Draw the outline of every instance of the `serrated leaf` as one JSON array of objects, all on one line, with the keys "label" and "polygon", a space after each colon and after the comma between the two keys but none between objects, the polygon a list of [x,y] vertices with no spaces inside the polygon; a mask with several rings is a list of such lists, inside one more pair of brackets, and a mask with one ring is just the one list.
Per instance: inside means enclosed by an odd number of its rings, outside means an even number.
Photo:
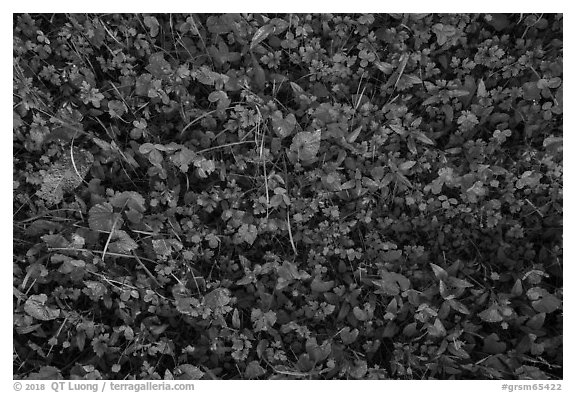
[{"label": "serrated leaf", "polygon": [[258,332],[259,331],[266,331],[270,328],[276,323],[277,317],[275,312],[270,310],[265,313],[258,309],[253,309],[251,315],[251,320],[253,323],[254,331]]},{"label": "serrated leaf", "polygon": [[112,118],[121,118],[121,116],[125,113],[127,109],[125,104],[121,101],[117,100],[113,100],[108,102],[108,107],[109,113]]},{"label": "serrated leaf", "polygon": [[361,379],[365,376],[368,371],[368,365],[366,361],[361,359],[355,361],[355,365],[350,368],[349,373],[350,377],[354,378],[355,379]]},{"label": "serrated leaf", "polygon": [[234,240],[235,244],[239,244],[245,242],[250,245],[252,245],[256,239],[258,235],[258,229],[255,225],[251,224],[242,224],[235,235]]},{"label": "serrated leaf", "polygon": [[228,108],[231,102],[226,92],[221,90],[217,90],[209,94],[208,99],[209,101],[214,103],[215,101],[217,104],[217,109],[221,110],[224,109]]},{"label": "serrated leaf", "polygon": [[158,34],[159,30],[159,23],[156,17],[152,16],[145,16],[144,19],[144,23],[150,30],[150,36],[155,38]]},{"label": "serrated leaf", "polygon": [[130,254],[134,250],[138,248],[138,244],[123,230],[116,230],[113,232],[112,241],[109,245],[109,251],[122,254]]},{"label": "serrated leaf", "polygon": [[182,250],[182,244],[175,239],[168,239],[162,238],[160,239],[156,239],[152,240],[153,249],[159,257],[167,257],[171,255],[173,249],[177,251]]},{"label": "serrated leaf", "polygon": [[105,203],[94,205],[89,211],[89,215],[88,219],[89,225],[92,230],[104,232],[110,232],[114,229],[119,229],[123,224],[123,220],[118,213],[114,213],[112,206],[110,203],[105,202]]},{"label": "serrated leaf", "polygon": [[55,319],[60,316],[60,310],[58,309],[51,308],[46,305],[47,297],[44,293],[39,295],[31,295],[26,301],[24,305],[24,311],[29,315],[38,320],[47,321]]},{"label": "serrated leaf", "polygon": [[74,147],[72,150],[67,150],[60,159],[53,164],[47,172],[43,175],[41,188],[36,194],[45,201],[48,207],[61,202],[65,193],[71,192],[81,185],[84,178],[86,176],[94,161],[93,155],[88,151]]},{"label": "serrated leaf", "polygon": [[123,208],[125,207],[139,212],[143,212],[146,210],[145,205],[145,200],[140,193],[132,191],[123,191],[125,192],[115,194],[110,200],[110,204],[115,207],[119,208]]},{"label": "serrated leaf", "polygon": [[184,173],[188,172],[190,164],[198,158],[198,154],[191,150],[185,147],[184,147],[170,156],[170,160]]},{"label": "serrated leaf", "polygon": [[346,327],[340,332],[340,336],[344,344],[350,344],[354,342],[357,338],[359,334],[359,330],[355,328],[351,332],[350,327]]},{"label": "serrated leaf", "polygon": [[291,151],[297,154],[297,158],[302,161],[309,161],[314,159],[320,148],[321,136],[321,130],[317,130],[312,132],[299,132],[294,138],[290,147]]},{"label": "serrated leaf", "polygon": [[493,323],[499,322],[503,321],[503,317],[497,307],[498,306],[491,306],[491,307],[485,310],[478,314],[478,315],[483,321]]},{"label": "serrated leaf", "polygon": [[229,304],[231,300],[230,295],[230,291],[226,288],[217,288],[204,296],[205,305],[212,309],[223,307]]},{"label": "serrated leaf", "polygon": [[189,364],[180,364],[178,367],[182,373],[181,377],[183,378],[181,379],[197,380],[201,379],[204,375],[204,372],[203,372],[196,366]]},{"label": "serrated leaf", "polygon": [[281,138],[284,138],[290,135],[294,129],[297,123],[295,116],[291,113],[284,118],[282,116],[282,111],[275,111],[271,116],[273,129],[277,136]]}]

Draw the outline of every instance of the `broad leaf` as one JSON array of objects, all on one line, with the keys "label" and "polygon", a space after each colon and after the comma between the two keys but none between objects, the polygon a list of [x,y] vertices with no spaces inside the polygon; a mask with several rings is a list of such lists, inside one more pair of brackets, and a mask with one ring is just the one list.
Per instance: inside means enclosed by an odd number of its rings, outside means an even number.
[{"label": "broad leaf", "polygon": [[254,35],[251,42],[250,46],[250,50],[252,50],[259,44],[275,31],[276,27],[274,25],[268,24],[259,28]]},{"label": "broad leaf", "polygon": [[49,170],[42,176],[42,184],[41,188],[36,194],[45,201],[48,207],[61,202],[65,193],[71,192],[81,185],[84,178],[94,162],[94,158],[91,153],[85,150],[74,147],[72,150],[67,150],[61,158],[51,166]]},{"label": "broad leaf", "polygon": [[94,205],[89,211],[89,215],[88,219],[89,225],[92,230],[104,232],[110,232],[114,229],[118,229],[122,227],[123,221],[119,214],[113,212],[113,208],[109,203],[105,202],[105,203]]},{"label": "broad leaf", "polygon": [[47,295],[43,294],[38,295],[31,295],[27,300],[24,305],[24,311],[29,315],[39,320],[46,321],[52,320],[58,318],[60,315],[60,310],[58,309],[51,308],[46,305],[45,304],[47,300]]},{"label": "broad leaf", "polygon": [[313,132],[299,132],[294,138],[290,147],[290,150],[296,154],[298,160],[303,161],[310,161],[314,159],[320,148],[321,136],[321,130],[317,130]]}]

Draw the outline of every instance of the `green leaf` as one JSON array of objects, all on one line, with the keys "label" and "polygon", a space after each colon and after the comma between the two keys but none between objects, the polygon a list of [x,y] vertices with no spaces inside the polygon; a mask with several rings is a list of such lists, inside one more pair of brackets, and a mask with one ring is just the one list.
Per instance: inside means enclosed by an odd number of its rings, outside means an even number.
[{"label": "green leaf", "polygon": [[449,276],[447,272],[441,267],[433,263],[430,263],[430,265],[435,275],[438,280],[447,280]]},{"label": "green leaf", "polygon": [[105,202],[105,203],[94,205],[89,211],[89,215],[88,219],[89,225],[92,230],[104,232],[110,232],[114,229],[119,229],[123,224],[123,220],[118,213],[114,213],[112,206],[110,203]]},{"label": "green leaf", "polygon": [[239,329],[241,327],[241,323],[239,315],[238,309],[235,308],[233,312],[232,319],[232,324],[235,329]]},{"label": "green leaf", "polygon": [[427,136],[423,133],[418,131],[419,132],[413,132],[412,134],[415,138],[424,143],[430,145],[435,145],[434,141],[432,140]]},{"label": "green leaf", "polygon": [[485,310],[478,314],[478,315],[483,321],[493,323],[499,322],[503,321],[503,317],[500,312],[497,306],[495,305],[494,305],[489,308]]},{"label": "green leaf", "polygon": [[402,254],[402,250],[391,250],[393,251],[388,251],[383,253],[382,256],[382,258],[384,262],[390,262],[395,261],[401,258]]},{"label": "green leaf", "polygon": [[48,207],[61,202],[65,193],[71,192],[81,185],[85,176],[86,176],[94,161],[93,155],[88,151],[74,147],[72,150],[68,149],[58,161],[54,163],[46,173],[42,177],[42,182],[41,189],[35,193],[45,201]]},{"label": "green leaf", "polygon": [[113,240],[109,245],[109,251],[122,254],[130,254],[134,250],[138,248],[138,244],[123,230],[116,230],[113,232],[112,239]]},{"label": "green leaf", "polygon": [[39,295],[31,295],[26,301],[24,305],[24,311],[29,315],[36,319],[44,321],[52,320],[58,318],[60,315],[60,310],[58,309],[51,308],[46,305],[47,297],[44,293]]},{"label": "green leaf", "polygon": [[259,44],[275,31],[276,27],[274,25],[268,24],[259,28],[256,32],[252,38],[252,40],[250,46],[250,50],[252,50]]},{"label": "green leaf", "polygon": [[354,342],[357,338],[359,334],[359,330],[355,328],[351,332],[350,327],[346,327],[340,332],[340,336],[344,344],[350,344]]},{"label": "green leaf", "polygon": [[454,299],[449,299],[448,302],[453,309],[463,314],[465,314],[469,315],[471,313],[470,312],[466,306],[460,302]]},{"label": "green leaf", "polygon": [[252,245],[256,239],[258,235],[258,230],[256,226],[252,224],[242,224],[235,235],[234,240],[235,244],[240,244],[241,242],[245,242],[250,245]]},{"label": "green leaf", "polygon": [[361,309],[357,306],[355,306],[352,311],[357,320],[362,321],[364,321],[368,319],[368,313],[364,310]]},{"label": "green leaf", "polygon": [[254,360],[255,361],[252,361],[247,365],[245,370],[244,377],[248,379],[252,379],[257,378],[265,374],[265,370],[260,365],[258,361]]},{"label": "green leaf", "polygon": [[523,292],[523,288],[521,280],[518,278],[515,283],[511,291],[511,294],[514,298],[515,297],[521,296]]},{"label": "green leaf", "polygon": [[262,331],[266,331],[270,328],[276,323],[277,319],[276,313],[273,311],[267,311],[265,314],[262,310],[258,309],[253,309],[251,315],[251,321],[253,322],[254,330],[255,332]]},{"label": "green leaf", "polygon": [[503,353],[506,349],[506,344],[501,342],[499,336],[495,333],[493,333],[484,338],[484,343],[482,351],[491,354],[498,354]]},{"label": "green leaf", "polygon": [[541,329],[544,324],[546,316],[546,312],[540,312],[532,317],[526,322],[526,326],[527,326],[532,329],[537,330]]},{"label": "green leaf", "polygon": [[458,346],[456,346],[454,342],[450,342],[448,345],[448,351],[453,355],[458,357],[462,359],[469,359],[470,355],[462,348]]},{"label": "green leaf", "polygon": [[[188,173],[190,163],[194,162],[199,158],[198,154],[191,150],[185,147],[181,147],[183,148],[170,156],[170,160],[184,173]],[[142,152],[142,147],[140,149]]]},{"label": "green leaf", "polygon": [[299,132],[294,138],[290,147],[290,150],[296,154],[298,160],[306,162],[314,159],[320,148],[321,136],[321,131],[319,129],[313,132]]},{"label": "green leaf", "polygon": [[416,163],[415,161],[406,161],[399,165],[398,168],[401,171],[407,171],[413,167]]},{"label": "green leaf", "polygon": [[121,101],[117,100],[113,100],[108,102],[108,109],[109,113],[112,118],[119,118],[126,112],[126,108],[125,104]]},{"label": "green leaf", "polygon": [[434,337],[444,337],[447,333],[445,328],[440,319],[436,317],[434,324],[432,325],[428,324],[430,325],[427,326],[428,334]]},{"label": "green leaf", "polygon": [[212,309],[223,307],[229,304],[231,300],[230,295],[230,291],[226,288],[217,288],[212,291],[204,296],[204,301],[207,306]]},{"label": "green leaf", "polygon": [[141,145],[140,144],[139,151],[140,153],[145,155],[150,153],[151,151],[156,149],[153,143],[145,143]]},{"label": "green leaf", "polygon": [[410,285],[410,281],[404,276],[398,273],[392,272],[381,272],[382,280],[375,280],[374,283],[379,289],[374,293],[379,294],[383,294],[393,296],[400,294],[401,291],[406,291]]},{"label": "green leaf", "polygon": [[150,36],[155,38],[158,34],[159,30],[159,23],[156,17],[152,16],[145,16],[144,19],[144,23],[150,30]]},{"label": "green leaf", "polygon": [[358,359],[354,361],[355,365],[350,368],[349,373],[350,377],[354,378],[355,379],[361,379],[365,376],[368,371],[368,365],[366,361],[361,359]]},{"label": "green leaf", "polygon": [[217,90],[209,94],[208,99],[211,103],[217,102],[217,109],[220,109],[219,110],[228,108],[231,102],[226,92],[221,90]]},{"label": "green leaf", "polygon": [[273,129],[277,136],[282,139],[290,135],[294,129],[297,123],[295,116],[291,113],[286,116],[286,118],[282,118],[282,112],[278,110],[273,112],[271,116],[272,124]]},{"label": "green leaf", "polygon": [[325,341],[320,345],[317,344],[317,340],[314,338],[309,338],[306,343],[306,350],[309,357],[312,361],[318,363],[322,362],[328,358],[332,351],[332,347],[329,341]]},{"label": "green leaf", "polygon": [[555,296],[551,294],[545,289],[538,287],[530,288],[526,293],[527,297],[532,300],[532,306],[537,312],[542,313],[551,313],[555,311],[561,307],[562,303],[560,299]]},{"label": "green leaf", "polygon": [[26,379],[29,380],[62,380],[63,376],[58,368],[51,366],[42,366],[38,372],[30,373]]},{"label": "green leaf", "polygon": [[180,364],[177,368],[181,373],[180,377],[176,379],[196,380],[200,380],[203,377],[205,373],[202,371],[196,366],[189,364]]},{"label": "green leaf", "polygon": [[334,281],[330,281],[324,282],[320,279],[317,277],[315,277],[311,284],[311,289],[316,292],[326,292],[333,288],[334,286]]},{"label": "green leaf", "polygon": [[140,193],[132,191],[123,191],[125,192],[115,194],[114,197],[110,198],[110,204],[115,207],[120,208],[126,207],[130,209],[135,210],[139,212],[143,212],[146,210],[145,205],[145,200]]},{"label": "green leaf", "polygon": [[178,240],[174,239],[169,239],[161,238],[152,240],[153,249],[156,253],[158,257],[163,258],[170,256],[173,250],[177,251],[181,250],[183,246]]},{"label": "green leaf", "polygon": [[359,126],[351,133],[348,136],[346,140],[349,143],[353,143],[358,137],[362,129],[362,126]]}]

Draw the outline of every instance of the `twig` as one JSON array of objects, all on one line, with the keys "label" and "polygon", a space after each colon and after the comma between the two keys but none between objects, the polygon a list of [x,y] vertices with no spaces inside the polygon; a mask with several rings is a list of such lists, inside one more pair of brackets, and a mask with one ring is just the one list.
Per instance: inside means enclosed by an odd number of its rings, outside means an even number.
[{"label": "twig", "polygon": [[[289,238],[291,245],[292,248],[294,252],[295,256],[299,255],[298,254],[294,241],[291,228],[290,216],[289,209],[290,211],[290,206],[286,206],[286,211],[288,230]],[[288,174],[286,163],[285,156],[283,156],[283,161],[284,165],[286,189],[289,193]]]},{"label": "twig", "polygon": [[213,150],[221,148],[223,148],[238,145],[249,143],[254,143],[254,141],[242,141],[240,142],[236,142],[214,147],[209,148],[198,151],[197,151],[194,153],[200,154]]},{"label": "twig", "polygon": [[146,272],[149,276],[156,284],[158,286],[160,286],[159,282],[158,282],[154,276],[144,264],[133,250],[132,252],[135,258],[140,265]]},{"label": "twig", "polygon": [[[101,254],[103,253],[102,251],[79,248],[59,247],[52,247],[54,248],[49,248],[49,251],[64,251],[85,252]],[[112,252],[106,252],[107,255],[120,257],[131,258],[135,259],[135,256],[127,254],[116,253]],[[158,263],[157,262],[151,259],[142,257],[141,259],[149,262],[156,263]]]},{"label": "twig", "polygon": [[107,249],[110,243],[112,236],[114,233],[116,225],[118,221],[119,216],[117,216],[113,223],[112,227],[106,242],[102,255],[102,261],[104,262]]}]

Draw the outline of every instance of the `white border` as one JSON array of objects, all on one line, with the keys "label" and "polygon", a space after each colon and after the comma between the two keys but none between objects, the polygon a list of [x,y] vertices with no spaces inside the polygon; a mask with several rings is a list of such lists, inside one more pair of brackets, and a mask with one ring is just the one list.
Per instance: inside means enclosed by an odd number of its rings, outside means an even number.
[{"label": "white border", "polygon": [[[141,3],[104,0],[84,3],[79,1],[48,1],[31,0],[20,3],[11,2],[1,6],[8,11],[0,14],[5,32],[2,36],[3,52],[7,56],[1,64],[2,74],[7,81],[12,72],[12,60],[7,57],[12,50],[12,12],[132,12],[136,9],[142,12],[252,12],[260,11],[291,12],[329,12],[336,13],[381,12],[499,12],[564,12],[565,70],[573,70],[573,56],[574,20],[572,10],[565,2],[484,0],[480,2],[457,2],[416,0],[401,2],[336,2],[301,0],[292,0],[288,2],[267,2],[216,1],[212,2],[194,1],[165,2],[157,1],[146,4]],[[330,392],[347,391],[354,389],[387,389],[400,392],[434,391],[445,392],[504,392],[501,388],[502,381],[425,381],[244,381],[222,381],[216,384],[198,380],[196,391],[246,391],[252,393],[256,391],[270,392],[270,388],[282,391],[298,389],[330,389]],[[564,149],[568,153],[565,158],[566,189],[569,197],[573,197],[575,157],[569,146],[574,146],[573,119],[571,110],[573,79],[570,71],[564,75],[564,99],[567,110],[564,129],[566,129]],[[5,387],[6,391],[12,391],[12,358],[10,348],[12,336],[12,325],[0,324],[2,331],[2,350],[0,355],[2,375],[0,387]],[[7,152],[12,147],[9,130],[1,134],[0,174],[6,187],[12,184],[12,155]],[[564,342],[564,379],[562,383],[564,392],[574,392],[574,372],[571,359],[574,347],[574,339],[569,330]],[[5,266],[6,272],[2,276],[0,303],[5,315],[12,315],[12,264],[6,254]],[[564,233],[566,246],[564,250],[565,269],[563,277],[574,277],[574,248],[575,240],[570,230]],[[565,326],[574,326],[573,314],[569,311],[573,305],[574,295],[573,288],[569,284],[564,291]],[[5,252],[12,249],[12,227],[7,220],[2,222],[1,243]],[[11,82],[7,82],[3,97],[7,102],[1,107],[6,119],[11,122]],[[568,200],[564,208],[565,215],[564,220],[568,228],[576,221],[574,205]],[[12,206],[11,196],[2,193],[2,206]],[[521,385],[528,381],[515,381]]]}]

